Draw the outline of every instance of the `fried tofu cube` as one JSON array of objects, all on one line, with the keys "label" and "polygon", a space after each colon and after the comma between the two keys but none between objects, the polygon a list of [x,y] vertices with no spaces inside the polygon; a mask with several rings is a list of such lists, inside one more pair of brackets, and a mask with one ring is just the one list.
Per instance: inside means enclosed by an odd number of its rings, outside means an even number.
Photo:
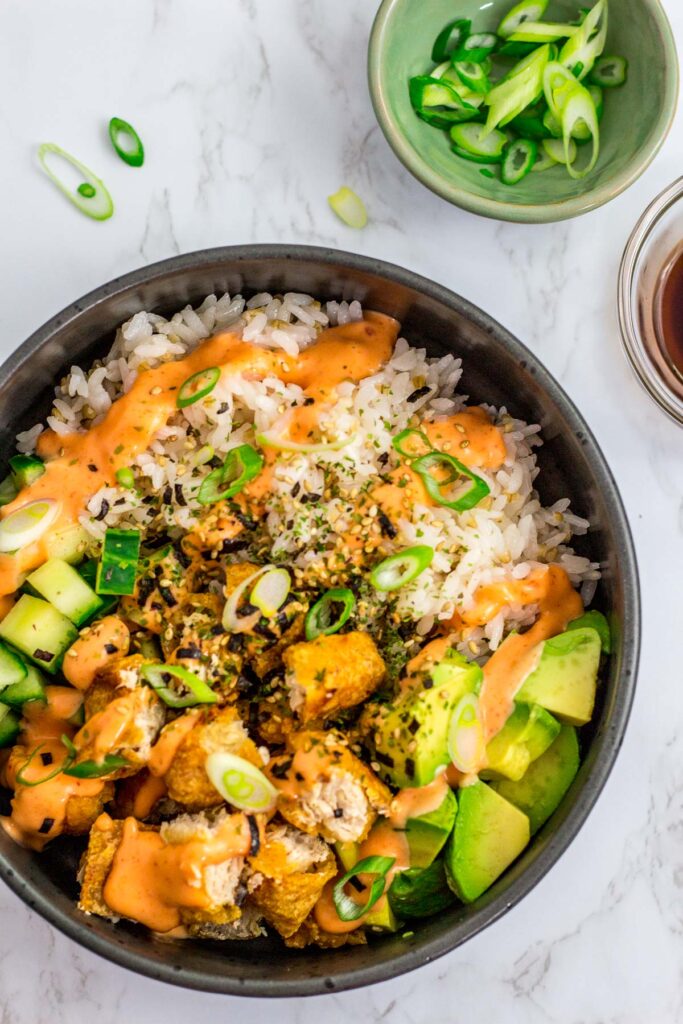
[{"label": "fried tofu cube", "polygon": [[255,882],[251,896],[252,903],[261,910],[266,921],[285,938],[297,932],[319,898],[324,886],[337,872],[336,859],[330,848],[321,840],[284,824],[275,824],[268,827],[259,853],[250,862],[251,871],[250,886]]},{"label": "fried tofu cube", "polygon": [[289,752],[271,760],[265,772],[279,791],[277,807],[282,817],[299,829],[309,834],[318,835],[330,842],[363,841],[379,813],[388,814],[392,796],[390,791],[359,758],[352,753],[341,734],[335,732],[306,731],[293,734],[288,739]]},{"label": "fried tofu cube", "polygon": [[87,834],[93,823],[101,813],[105,804],[113,798],[114,788],[112,783],[98,780],[79,781],[59,774],[37,786],[24,786],[17,782],[17,773],[26,768],[29,757],[41,764],[34,756],[39,748],[17,744],[10,751],[4,771],[3,783],[14,792],[10,821],[24,845],[38,850],[58,835],[78,835]]},{"label": "fried tofu cube", "polygon": [[235,708],[228,706],[202,711],[196,723],[180,744],[164,777],[170,798],[194,811],[217,806],[225,801],[210,781],[205,769],[207,755],[216,752],[228,752],[244,758],[260,768],[264,762],[256,746],[249,736]]},{"label": "fried tofu cube", "polygon": [[[108,680],[97,680],[87,692],[85,704],[86,722],[76,735],[73,741],[78,753],[76,764],[85,761],[102,762],[106,756],[122,757],[128,765],[114,770],[110,777],[124,777],[137,771],[147,763],[153,745],[164,723],[166,716],[165,707],[149,686],[137,686],[128,690],[127,685],[111,686]],[[119,678],[123,671],[112,666],[112,670]],[[136,661],[135,657],[123,661]]]},{"label": "fried tofu cube", "polygon": [[[153,857],[158,858],[156,876],[159,880],[159,890],[150,893],[151,903],[158,901],[166,911],[175,907],[178,922],[186,920],[194,929],[203,924],[219,926],[231,923],[241,915],[236,903],[245,861],[245,856],[227,854],[217,860],[215,852],[203,859],[202,846],[209,850],[226,828],[237,831],[247,829],[247,842],[250,834],[244,815],[232,815],[223,809],[216,814],[182,815],[160,826],[144,825],[131,818],[117,822],[106,814],[101,814],[91,829],[88,847],[82,859],[80,872],[81,888],[79,908],[86,913],[111,918],[121,916],[106,902],[107,882],[113,869],[117,869],[117,853],[126,841],[126,828],[131,825],[130,834],[135,842],[140,833],[151,832],[156,833]],[[120,884],[126,891],[129,879],[124,872],[136,871],[137,859],[129,855]],[[168,849],[174,847],[184,847],[183,857],[177,858],[167,856]],[[193,879],[188,888],[187,875],[188,865],[193,866]],[[128,918],[136,920],[135,913],[128,913]],[[150,868],[148,849],[145,854]]]},{"label": "fried tofu cube", "polygon": [[285,682],[289,689],[291,707],[302,723],[321,722],[345,709],[353,707],[367,699],[379,686],[385,675],[385,666],[373,639],[366,633],[353,632],[319,637],[312,641],[292,645],[283,653],[286,670]]},{"label": "fried tofu cube", "polygon": [[218,687],[225,698],[234,693],[243,662],[241,653],[232,649],[230,635],[223,630],[221,623],[225,601],[220,595],[212,593],[189,594],[169,615],[160,638],[166,661],[183,665],[213,687]]},{"label": "fried tofu cube", "polygon": [[[79,874],[81,889],[78,908],[85,913],[112,919],[117,918],[104,900],[103,889],[123,834],[124,821],[114,820],[107,814],[101,814],[92,825],[87,848],[82,857]],[[147,826],[140,825],[141,830]]]}]

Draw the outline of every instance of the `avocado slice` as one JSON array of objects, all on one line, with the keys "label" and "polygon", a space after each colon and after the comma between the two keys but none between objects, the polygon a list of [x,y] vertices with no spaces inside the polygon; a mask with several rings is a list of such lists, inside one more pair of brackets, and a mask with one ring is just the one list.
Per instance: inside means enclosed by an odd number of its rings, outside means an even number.
[{"label": "avocado slice", "polygon": [[590,610],[571,622],[567,627],[567,631],[582,629],[588,627],[595,629],[600,638],[603,653],[610,655],[612,648],[611,630],[608,621],[603,613],[596,610]]},{"label": "avocado slice", "polygon": [[516,696],[517,701],[533,704],[537,703],[566,723],[574,725],[582,725],[590,721],[594,707],[601,650],[600,636],[594,628],[586,627],[561,634],[538,645],[539,657],[535,668],[526,678]]},{"label": "avocado slice", "polygon": [[514,710],[501,730],[488,744],[486,750],[488,766],[481,774],[481,778],[494,779],[504,777],[515,781],[521,779],[528,768],[530,763],[543,754],[553,742],[560,732],[561,724],[539,705],[531,705],[516,703]]},{"label": "avocado slice", "polygon": [[478,692],[482,679],[482,671],[476,663],[470,663],[455,650],[449,649],[442,661],[431,670],[429,675],[421,685],[417,683],[405,691],[394,704],[372,706],[365,710],[364,722],[369,743],[373,748],[380,775],[387,781],[400,788],[424,786],[433,781],[439,769],[449,764],[451,759],[448,753],[448,730],[451,714],[465,693]]},{"label": "avocado slice", "polygon": [[433,811],[415,818],[408,819],[406,826],[406,837],[410,852],[410,863],[413,868],[428,868],[441,851],[453,828],[457,811],[457,801],[454,792],[448,788],[441,804]]},{"label": "avocado slice", "polygon": [[530,841],[530,818],[483,781],[460,789],[459,808],[453,833],[446,846],[444,859],[447,878],[451,888],[463,902],[470,903],[482,895],[519,855]]},{"label": "avocado slice", "polygon": [[[381,898],[371,911],[364,919],[364,923],[368,926],[384,930],[395,931],[399,928],[400,924],[388,898]],[[351,841],[343,842],[338,841],[333,846],[345,872],[351,870],[359,860],[359,844]]]},{"label": "avocado slice", "polygon": [[396,875],[388,894],[388,900],[396,916],[405,919],[427,917],[446,909],[455,902],[455,898],[447,882],[444,866],[442,860],[436,860],[426,868],[411,868]]},{"label": "avocado slice", "polygon": [[577,773],[580,761],[579,746],[576,729],[565,724],[554,742],[545,753],[531,764],[522,779],[516,782],[505,780],[492,783],[492,788],[522,811],[529,817],[532,835],[537,832],[554,812],[565,795]]}]

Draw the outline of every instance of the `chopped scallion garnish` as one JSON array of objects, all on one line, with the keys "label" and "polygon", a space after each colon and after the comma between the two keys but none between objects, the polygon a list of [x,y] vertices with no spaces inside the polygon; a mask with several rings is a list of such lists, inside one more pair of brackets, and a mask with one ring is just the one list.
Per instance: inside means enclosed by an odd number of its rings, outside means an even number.
[{"label": "chopped scallion garnish", "polygon": [[[112,198],[104,183],[85,165],[62,148],[52,143],[44,143],[39,147],[38,158],[42,169],[66,197],[83,213],[94,220],[105,220],[111,217],[114,211],[114,206]],[[47,154],[53,154],[61,158],[73,166],[85,180],[75,189],[66,185],[47,163]]]},{"label": "chopped scallion garnish", "polygon": [[347,225],[355,229],[361,229],[366,226],[368,220],[365,205],[359,196],[350,188],[343,186],[334,194],[328,197],[329,204],[337,216]]},{"label": "chopped scallion garnish", "polygon": [[[361,860],[334,885],[333,892],[333,901],[339,917],[341,921],[356,921],[370,911],[384,893],[388,874],[395,862],[395,857],[377,856],[370,856]],[[344,891],[347,883],[362,874],[374,877],[370,885],[365,903],[358,902]]]},{"label": "chopped scallion garnish", "polygon": [[[127,121],[117,117],[112,117],[109,123],[109,133],[112,144],[119,157],[130,166],[138,167],[144,163],[144,149],[143,144],[137,132]],[[128,144],[122,146],[122,138]]]}]

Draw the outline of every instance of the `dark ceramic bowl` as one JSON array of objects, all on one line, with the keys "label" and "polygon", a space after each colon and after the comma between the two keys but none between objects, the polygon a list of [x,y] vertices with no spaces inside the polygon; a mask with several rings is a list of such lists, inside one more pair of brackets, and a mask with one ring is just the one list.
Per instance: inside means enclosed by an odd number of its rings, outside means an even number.
[{"label": "dark ceramic bowl", "polygon": [[579,549],[605,566],[597,603],[610,617],[616,641],[593,724],[582,732],[584,763],[563,804],[513,867],[474,905],[457,907],[419,925],[410,939],[395,935],[373,937],[369,946],[327,951],[289,951],[276,938],[243,943],[157,941],[143,927],[83,916],[76,908],[76,871],[83,840],[57,840],[42,857],[21,849],[0,833],[0,876],[26,903],[71,938],[116,963],[157,979],[201,990],[256,996],[301,996],[366,985],[400,975],[449,952],[509,910],[539,882],[571,842],[593,806],[613,766],[623,738],[634,690],[639,648],[639,589],[631,536],[618,491],[603,456],[580,414],[536,358],[502,327],[468,301],[415,274],[371,259],[319,248],[260,245],[197,252],[141,269],[106,285],[65,309],[27,340],[0,370],[0,457],[11,454],[15,432],[34,424],[47,409],[53,383],[74,362],[86,365],[111,344],[115,327],[140,308],[169,313],[212,292],[304,291],[320,297],[355,299],[400,319],[405,337],[437,356],[452,350],[464,357],[464,388],[473,400],[507,406],[515,416],[541,423],[546,444],[541,451],[540,487],[546,503],[568,494],[578,514],[591,518],[594,528]]}]

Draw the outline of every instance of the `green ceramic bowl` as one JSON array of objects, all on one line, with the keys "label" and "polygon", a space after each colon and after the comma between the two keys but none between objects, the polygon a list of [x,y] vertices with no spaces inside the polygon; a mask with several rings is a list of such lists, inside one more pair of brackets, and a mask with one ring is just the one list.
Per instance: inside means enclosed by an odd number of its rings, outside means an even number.
[{"label": "green ceramic bowl", "polygon": [[[574,217],[601,206],[628,188],[647,168],[667,136],[676,110],[679,78],[677,53],[671,29],[659,0],[611,0],[607,52],[626,55],[630,63],[628,83],[621,89],[606,91],[605,113],[601,126],[601,156],[595,169],[585,178],[575,182],[562,167],[531,175],[512,188],[480,175],[480,165],[469,163],[451,153],[447,134],[425,124],[414,113],[408,97],[408,79],[431,68],[430,58],[433,41],[441,28],[456,17],[470,18],[476,31],[495,29],[502,15],[513,5],[514,0],[383,0],[371,33],[369,52],[369,84],[373,103],[380,126],[398,158],[422,183],[449,202],[486,217],[528,223],[557,221]],[[586,0],[551,0],[547,20],[572,20]]]}]

